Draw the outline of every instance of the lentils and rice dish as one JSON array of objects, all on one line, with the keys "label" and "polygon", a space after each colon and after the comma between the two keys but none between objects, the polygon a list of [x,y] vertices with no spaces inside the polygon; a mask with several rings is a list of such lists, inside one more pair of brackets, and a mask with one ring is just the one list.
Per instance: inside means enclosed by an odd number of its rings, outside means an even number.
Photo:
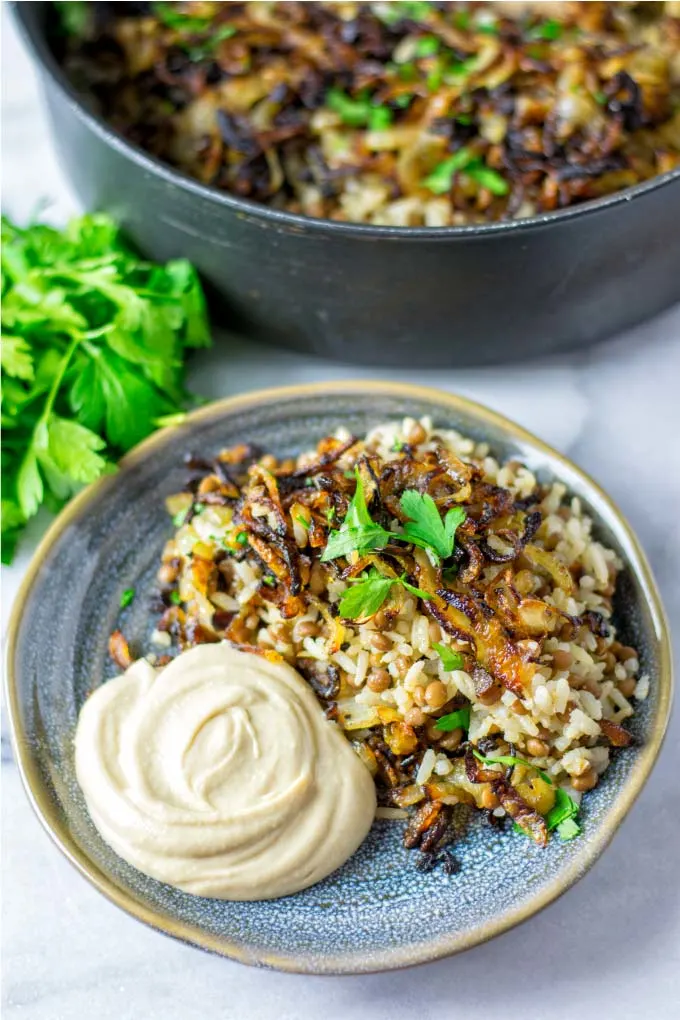
[{"label": "lentils and rice dish", "polygon": [[680,5],[676,3],[354,3],[288,2],[212,3],[94,3],[84,24],[73,25],[75,4],[64,4],[71,33],[63,60],[73,81],[95,95],[107,120],[128,139],[208,185],[284,210],[337,220],[399,226],[448,226],[530,216],[615,192],[680,165]]},{"label": "lentils and rice dish", "polygon": [[[222,451],[215,459],[187,456],[190,479],[185,490],[167,500],[177,530],[163,551],[153,659],[162,667],[178,649],[223,639],[275,661],[285,660],[300,672],[375,777],[381,816],[405,820],[404,845],[421,849],[418,866],[456,868],[447,843],[466,806],[482,811],[496,825],[509,816],[521,831],[543,847],[554,829],[563,840],[577,836],[580,796],[595,787],[608,765],[612,748],[626,747],[632,739],[624,724],[649,689],[635,649],[619,643],[610,615],[620,561],[592,535],[592,521],[561,483],[543,484],[518,460],[499,463],[487,446],[450,430],[436,430],[426,418],[386,424],[359,440],[342,429],[321,441],[314,452],[281,461],[246,444]],[[122,667],[131,661],[123,635],[113,634],[110,651]]]}]

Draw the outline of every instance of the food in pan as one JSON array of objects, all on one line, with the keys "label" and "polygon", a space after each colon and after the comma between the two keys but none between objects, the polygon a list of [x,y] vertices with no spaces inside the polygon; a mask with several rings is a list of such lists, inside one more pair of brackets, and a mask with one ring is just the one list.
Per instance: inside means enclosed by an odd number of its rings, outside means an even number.
[{"label": "food in pan", "polygon": [[453,3],[192,2],[76,5],[90,11],[75,24],[72,10],[63,60],[72,82],[95,98],[106,120],[129,140],[205,184],[280,210],[337,220],[381,225],[442,227],[530,217],[618,191],[677,167],[680,162],[680,3],[587,3],[533,4]]}]

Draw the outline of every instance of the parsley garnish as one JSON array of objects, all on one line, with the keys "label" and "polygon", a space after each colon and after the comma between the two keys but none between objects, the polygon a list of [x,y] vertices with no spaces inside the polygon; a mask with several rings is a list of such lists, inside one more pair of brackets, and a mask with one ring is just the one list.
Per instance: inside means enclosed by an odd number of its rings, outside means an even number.
[{"label": "parsley garnish", "polygon": [[125,608],[131,604],[135,597],[135,588],[130,587],[124,590],[121,595],[120,600],[120,607]]},{"label": "parsley garnish", "polygon": [[370,616],[377,612],[388,597],[393,586],[399,584],[412,594],[423,599],[430,599],[430,595],[407,582],[404,577],[394,578],[385,577],[376,570],[371,570],[354,581],[351,586],[343,595],[339,605],[339,614],[346,619],[356,619]]},{"label": "parsley garnish", "polygon": [[156,16],[165,26],[181,32],[191,33],[204,31],[210,27],[211,17],[192,15],[177,9],[177,4],[168,2],[155,2],[153,6],[153,11]]},{"label": "parsley garnish", "polygon": [[465,173],[474,180],[493,194],[499,196],[503,196],[509,192],[509,185],[502,175],[493,169],[488,167],[480,160],[468,165],[465,169]]},{"label": "parsley garnish", "polygon": [[475,30],[479,33],[489,35],[499,35],[499,28],[495,22],[485,22],[475,26]]},{"label": "parsley garnish", "polygon": [[454,548],[455,532],[466,516],[465,511],[460,506],[449,509],[443,521],[436,503],[429,494],[422,494],[415,490],[407,490],[401,496],[400,505],[405,514],[411,519],[404,526],[403,537],[408,541],[427,550],[436,562],[451,556]]},{"label": "parsley garnish", "polygon": [[58,2],[54,5],[58,12],[60,20],[60,26],[64,33],[68,35],[83,37],[90,23],[90,4],[82,0],[70,0],[70,2]]},{"label": "parsley garnish", "polygon": [[276,579],[271,575],[265,575],[262,579],[262,583],[272,588],[276,586]]},{"label": "parsley garnish", "polygon": [[179,413],[185,400],[183,362],[187,347],[209,346],[210,340],[203,294],[194,269],[183,259],[162,266],[142,261],[125,242],[113,220],[102,213],[73,219],[63,232],[37,222],[23,229],[2,218],[2,368],[3,414],[2,515],[4,559],[10,561],[19,533],[43,503],[56,509],[81,487],[112,471],[119,456],[155,430],[157,420]]},{"label": "parsley garnish", "polygon": [[529,29],[527,36],[530,40],[553,41],[559,39],[562,34],[563,28],[560,22],[553,19],[549,19],[542,23],[536,25]]},{"label": "parsley garnish", "polygon": [[415,48],[415,56],[421,58],[435,55],[439,51],[441,43],[437,36],[429,35],[420,38],[417,42]]},{"label": "parsley garnish", "polygon": [[552,780],[546,773],[527,761],[515,756],[508,756],[486,757],[482,755],[475,749],[472,750],[477,759],[485,764],[502,764],[508,766],[522,765],[538,773],[544,781],[550,785],[553,785]]},{"label": "parsley garnish", "polygon": [[445,671],[449,672],[462,669],[464,665],[464,658],[461,654],[440,643],[434,643],[432,647],[439,655]]},{"label": "parsley garnish", "polygon": [[450,190],[452,185],[454,174],[466,167],[474,157],[470,150],[464,147],[454,154],[441,162],[434,169],[423,181],[423,186],[435,194],[444,194]]},{"label": "parsley garnish", "polygon": [[236,542],[241,545],[248,545],[248,537],[246,532],[239,532],[236,536]]},{"label": "parsley garnish", "polygon": [[401,508],[410,519],[401,532],[390,532],[372,520],[367,508],[363,486],[359,472],[355,469],[356,489],[341,528],[331,532],[321,560],[327,561],[356,552],[360,553],[382,548],[396,540],[405,541],[426,549],[435,563],[452,555],[454,545],[455,531],[465,518],[465,512],[459,507],[450,508],[443,522],[438,509],[431,496],[412,490],[405,491],[400,498]]},{"label": "parsley garnish", "polygon": [[357,98],[353,98],[337,88],[330,88],[326,94],[326,102],[329,108],[338,114],[342,121],[351,127],[362,127],[367,126],[372,130],[384,130],[393,122],[393,112],[386,106],[373,105],[365,92]]},{"label": "parsley garnish", "polygon": [[[556,830],[558,835],[562,841],[568,841],[579,835],[581,831],[580,827],[575,820],[579,812],[579,806],[561,787],[555,787],[555,802],[552,808],[544,817],[548,831]],[[523,835],[527,835],[516,823],[514,829]]]},{"label": "parsley garnish", "polygon": [[300,514],[296,514],[292,516],[294,520],[307,531],[309,531],[311,526],[310,522]]},{"label": "parsley garnish", "polygon": [[328,561],[355,551],[363,552],[383,548],[396,537],[377,524],[373,522],[367,508],[363,486],[359,472],[355,469],[356,488],[341,528],[331,532],[326,548],[321,558],[322,562]]},{"label": "parsley garnish", "polygon": [[469,704],[460,709],[439,718],[436,723],[434,728],[439,731],[446,732],[450,732],[456,729],[461,728],[468,732],[470,723],[470,714],[471,710]]},{"label": "parsley garnish", "polygon": [[431,4],[425,0],[402,0],[402,2],[386,4],[381,5],[380,12],[378,16],[382,22],[388,25],[392,25],[397,23],[402,20],[407,19],[417,21],[428,18],[431,13]]},{"label": "parsley garnish", "polygon": [[177,590],[173,590],[170,594],[170,601],[176,605],[181,605],[181,596]]},{"label": "parsley garnish", "polygon": [[187,507],[186,509],[180,511],[172,517],[172,521],[173,525],[177,528],[181,527],[185,523],[191,508]]}]

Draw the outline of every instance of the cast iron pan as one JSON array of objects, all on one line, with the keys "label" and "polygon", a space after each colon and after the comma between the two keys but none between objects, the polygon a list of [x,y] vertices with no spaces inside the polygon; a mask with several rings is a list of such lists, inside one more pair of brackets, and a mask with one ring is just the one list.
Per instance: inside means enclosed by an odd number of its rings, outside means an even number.
[{"label": "cast iron pan", "polygon": [[216,322],[255,338],[343,361],[388,366],[450,366],[508,361],[587,345],[652,316],[680,298],[680,170],[602,199],[525,221],[457,228],[393,228],[339,223],[284,213],[203,186],[129,144],[107,126],[73,90],[55,60],[50,43],[50,3],[15,2],[18,23],[38,65],[59,159],[83,205],[112,211],[143,252],[160,260],[184,255],[195,263],[209,287]]}]

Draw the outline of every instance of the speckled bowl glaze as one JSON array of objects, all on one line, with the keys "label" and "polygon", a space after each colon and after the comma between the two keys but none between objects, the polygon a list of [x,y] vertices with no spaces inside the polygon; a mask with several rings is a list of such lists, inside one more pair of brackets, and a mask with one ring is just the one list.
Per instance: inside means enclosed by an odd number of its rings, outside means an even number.
[{"label": "speckled bowl glaze", "polygon": [[[247,963],[307,973],[346,973],[382,970],[425,962],[471,947],[530,917],[570,887],[603,851],[644,784],[660,748],[670,709],[672,683],[668,637],[663,612],[647,563],[630,529],[608,497],[571,463],[514,424],[469,401],[441,392],[402,385],[353,382],[264,391],[212,404],[192,414],[183,426],[158,433],[127,456],[119,472],[81,493],[58,518],[39,547],[14,608],[8,645],[8,701],[16,754],[28,795],[44,826],[67,857],[108,898],[134,916],[169,935]],[[585,799],[582,837],[565,844],[554,838],[545,851],[511,832],[497,833],[479,818],[467,822],[455,849],[463,868],[458,876],[419,873],[401,844],[402,822],[377,821],[363,846],[340,870],[310,889],[279,901],[236,903],[194,897],[147,878],[123,862],[105,845],[91,823],[75,779],[72,742],[78,711],[87,693],[113,672],[106,651],[109,632],[119,624],[135,649],[143,650],[150,625],[148,607],[159,554],[172,529],[163,506],[164,497],[185,484],[184,452],[216,453],[223,446],[248,439],[283,455],[307,448],[341,423],[359,435],[382,420],[430,414],[438,426],[455,428],[489,442],[497,457],[519,456],[544,479],[558,477],[585,502],[603,540],[616,549],[626,564],[619,586],[617,620],[624,639],[641,649],[642,669],[651,675],[651,693],[632,720],[637,747],[617,754],[601,785]],[[120,592],[133,585],[138,594],[130,608],[119,610]]]}]

